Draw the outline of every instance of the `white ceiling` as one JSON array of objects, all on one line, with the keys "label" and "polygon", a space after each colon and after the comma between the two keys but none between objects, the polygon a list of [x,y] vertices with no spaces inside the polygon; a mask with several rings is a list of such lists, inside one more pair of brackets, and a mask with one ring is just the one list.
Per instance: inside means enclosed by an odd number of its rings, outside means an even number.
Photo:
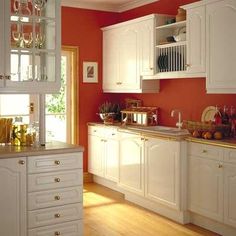
[{"label": "white ceiling", "polygon": [[141,6],[145,5],[150,3],[160,1],[158,0],[62,0],[62,5],[65,6],[81,8],[96,10],[108,11],[117,12],[121,12],[135,8]]}]

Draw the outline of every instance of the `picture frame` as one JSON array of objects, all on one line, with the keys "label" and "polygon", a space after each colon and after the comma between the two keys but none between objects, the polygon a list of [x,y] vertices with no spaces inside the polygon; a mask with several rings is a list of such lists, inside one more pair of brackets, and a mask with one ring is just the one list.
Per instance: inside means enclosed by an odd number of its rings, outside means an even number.
[{"label": "picture frame", "polygon": [[86,83],[98,83],[98,63],[96,62],[83,62],[83,82]]}]

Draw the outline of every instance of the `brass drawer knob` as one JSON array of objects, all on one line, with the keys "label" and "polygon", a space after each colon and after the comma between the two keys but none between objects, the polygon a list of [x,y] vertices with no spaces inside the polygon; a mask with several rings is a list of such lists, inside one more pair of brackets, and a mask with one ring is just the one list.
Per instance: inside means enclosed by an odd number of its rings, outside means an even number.
[{"label": "brass drawer knob", "polygon": [[54,181],[56,182],[60,182],[60,178],[55,178]]},{"label": "brass drawer knob", "polygon": [[61,215],[58,213],[53,216],[56,218],[60,218]]},{"label": "brass drawer knob", "polygon": [[202,153],[207,153],[207,150],[203,150]]},{"label": "brass drawer knob", "polygon": [[19,164],[22,165],[26,164],[25,163],[25,161],[23,160],[19,160]]},{"label": "brass drawer knob", "polygon": [[60,161],[59,160],[55,160],[55,162],[53,162],[57,165],[60,165]]},{"label": "brass drawer knob", "polygon": [[58,236],[62,234],[58,231],[57,231],[53,234],[56,236]]},{"label": "brass drawer knob", "polygon": [[223,166],[224,165],[220,164],[219,163],[218,168],[223,168]]},{"label": "brass drawer knob", "polygon": [[59,197],[58,195],[53,198],[56,200],[60,200],[60,195]]}]

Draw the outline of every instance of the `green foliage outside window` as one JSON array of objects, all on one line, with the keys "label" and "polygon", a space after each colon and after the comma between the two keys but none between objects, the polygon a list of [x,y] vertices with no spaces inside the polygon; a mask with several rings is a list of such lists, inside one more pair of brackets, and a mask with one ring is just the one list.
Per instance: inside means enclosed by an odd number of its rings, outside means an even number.
[{"label": "green foliage outside window", "polygon": [[55,114],[55,116],[59,114],[62,114],[58,116],[61,118],[59,119],[65,119],[65,115],[61,115],[66,112],[66,80],[65,82],[66,74],[66,59],[67,58],[63,57],[61,59],[61,85],[60,92],[56,94],[51,94],[46,96],[46,113]]}]

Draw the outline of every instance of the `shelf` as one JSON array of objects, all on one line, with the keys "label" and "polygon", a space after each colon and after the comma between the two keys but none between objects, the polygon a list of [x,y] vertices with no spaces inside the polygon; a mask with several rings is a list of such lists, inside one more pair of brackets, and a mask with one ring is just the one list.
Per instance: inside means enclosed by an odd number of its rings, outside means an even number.
[{"label": "shelf", "polygon": [[179,21],[181,22],[171,23],[173,24],[168,24],[156,27],[157,30],[164,29],[178,29],[182,27],[185,27],[186,25],[186,21]]},{"label": "shelf", "polygon": [[159,45],[156,45],[156,48],[166,48],[180,46],[186,45],[187,41],[179,41],[181,42],[176,42]]}]

